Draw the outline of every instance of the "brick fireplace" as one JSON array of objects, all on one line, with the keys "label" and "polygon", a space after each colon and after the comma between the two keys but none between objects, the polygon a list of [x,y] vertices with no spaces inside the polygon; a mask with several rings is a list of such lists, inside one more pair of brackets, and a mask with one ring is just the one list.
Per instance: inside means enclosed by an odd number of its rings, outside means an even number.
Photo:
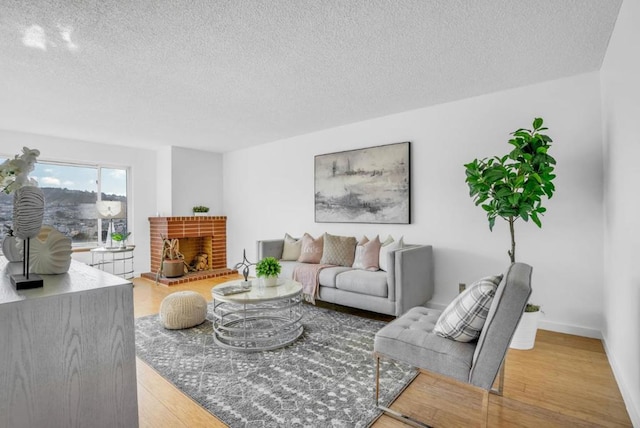
[{"label": "brick fireplace", "polygon": [[150,238],[151,272],[143,273],[142,276],[155,281],[161,265],[162,237],[170,239],[177,238],[179,242],[179,250],[184,256],[184,261],[190,265],[198,254],[206,254],[208,260],[204,270],[189,273],[177,278],[168,278],[158,277],[158,282],[167,285],[174,285],[192,281],[222,276],[238,272],[227,268],[226,247],[226,216],[208,216],[206,217],[150,217]]}]

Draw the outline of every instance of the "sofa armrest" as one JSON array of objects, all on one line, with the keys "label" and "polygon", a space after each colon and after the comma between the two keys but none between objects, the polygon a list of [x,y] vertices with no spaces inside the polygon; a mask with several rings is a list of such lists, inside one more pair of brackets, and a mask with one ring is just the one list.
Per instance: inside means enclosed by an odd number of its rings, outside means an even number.
[{"label": "sofa armrest", "polygon": [[432,246],[428,245],[419,245],[394,251],[394,259],[393,285],[389,281],[389,285],[394,287],[396,307],[396,316],[400,316],[409,309],[416,306],[422,305],[432,297],[434,289],[434,274],[433,251]]},{"label": "sofa armrest", "polygon": [[257,261],[261,260],[266,257],[274,257],[279,260],[281,259],[283,251],[284,245],[284,239],[277,239],[273,240],[265,240],[257,241]]}]

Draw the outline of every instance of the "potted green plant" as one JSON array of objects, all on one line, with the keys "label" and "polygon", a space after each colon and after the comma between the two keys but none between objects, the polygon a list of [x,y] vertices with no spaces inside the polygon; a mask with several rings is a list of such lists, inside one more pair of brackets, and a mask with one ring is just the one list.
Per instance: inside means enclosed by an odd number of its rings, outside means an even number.
[{"label": "potted green plant", "polygon": [[531,219],[538,227],[542,227],[540,217],[547,211],[542,205],[543,197],[551,198],[555,190],[553,180],[557,177],[553,173],[556,160],[548,154],[552,139],[539,132],[549,129],[544,127],[542,117],[533,120],[533,129],[519,129],[512,133],[513,137],[508,143],[514,146],[510,153],[501,157],[496,156],[480,160],[476,159],[466,165],[466,182],[476,206],[481,205],[485,211],[489,222],[489,227],[492,231],[496,218],[501,218],[508,222],[511,238],[511,248],[508,252],[511,262],[516,262],[515,222],[520,219],[526,222]]},{"label": "potted green plant", "polygon": [[192,209],[194,216],[206,216],[206,215],[209,211],[209,207],[203,206],[194,206]]},{"label": "potted green plant", "polygon": [[257,277],[262,278],[264,282],[265,286],[273,286],[277,285],[277,278],[281,271],[281,266],[279,262],[276,258],[272,257],[265,257],[256,264],[256,273]]},{"label": "potted green plant", "polygon": [[131,233],[132,232],[128,232],[124,231],[122,232],[116,232],[111,234],[111,237],[114,241],[119,242],[119,247],[122,248],[126,248],[126,240]]},{"label": "potted green plant", "polygon": [[179,277],[183,275],[185,266],[184,257],[179,251],[179,239],[168,239],[161,235],[162,241],[161,265],[157,277],[161,273],[168,278]]},{"label": "potted green plant", "polygon": [[[542,227],[540,218],[547,210],[542,204],[544,198],[549,199],[553,196],[555,189],[553,182],[556,176],[553,171],[557,161],[548,153],[553,139],[541,132],[549,129],[543,126],[543,118],[534,118],[531,129],[519,129],[512,133],[512,138],[507,142],[513,147],[509,153],[501,157],[497,156],[481,159],[476,159],[465,165],[466,179],[470,192],[476,206],[481,206],[486,213],[491,231],[497,218],[501,218],[509,224],[511,247],[507,252],[512,263],[516,262],[515,222],[520,219],[526,222],[530,219],[540,228]],[[539,305],[528,305],[530,310],[537,307],[529,313],[539,312]],[[535,328],[533,332],[535,340]]]}]

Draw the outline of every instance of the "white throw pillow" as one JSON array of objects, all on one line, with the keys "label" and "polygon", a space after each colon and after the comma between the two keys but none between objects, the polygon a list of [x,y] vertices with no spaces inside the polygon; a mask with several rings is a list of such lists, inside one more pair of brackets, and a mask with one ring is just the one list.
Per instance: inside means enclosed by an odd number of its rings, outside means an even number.
[{"label": "white throw pillow", "polygon": [[396,250],[404,248],[403,236],[398,241],[394,241],[392,237],[389,236],[385,242],[381,247],[379,253],[379,266],[380,270],[386,271],[388,270],[387,261],[387,257],[388,253]]},{"label": "white throw pillow", "polygon": [[287,261],[297,261],[300,256],[302,244],[302,240],[291,237],[289,234],[285,234],[283,251],[281,259]]},{"label": "white throw pillow", "polygon": [[478,338],[485,323],[490,308],[497,289],[503,275],[485,277],[474,283],[467,289],[461,293],[448,305],[439,318],[433,330],[435,334],[450,339],[461,342],[469,342]]}]

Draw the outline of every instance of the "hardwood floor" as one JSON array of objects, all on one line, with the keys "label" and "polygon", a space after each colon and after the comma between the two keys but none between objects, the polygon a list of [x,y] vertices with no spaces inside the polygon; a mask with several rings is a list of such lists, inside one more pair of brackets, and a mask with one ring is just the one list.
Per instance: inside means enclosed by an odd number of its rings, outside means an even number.
[{"label": "hardwood floor", "polygon": [[[535,349],[527,351],[510,350],[507,356],[504,396],[489,395],[489,427],[630,427],[632,426],[600,340],[538,330]],[[482,396],[472,389],[455,387],[441,378],[422,372],[394,403],[392,408],[436,426],[449,427],[463,427],[478,426]],[[141,427],[222,427],[226,426],[163,378],[138,358],[137,367],[139,418]],[[157,284],[151,281],[139,278],[134,279],[134,309],[136,317],[158,313],[161,301],[168,294],[183,290],[192,290],[201,293],[207,300],[211,300],[210,290],[215,285],[239,276],[234,275],[169,287]],[[373,426],[377,428],[404,427],[403,423],[384,415]],[[361,315],[361,311],[348,311]],[[339,310],[347,309],[335,306]]]}]

